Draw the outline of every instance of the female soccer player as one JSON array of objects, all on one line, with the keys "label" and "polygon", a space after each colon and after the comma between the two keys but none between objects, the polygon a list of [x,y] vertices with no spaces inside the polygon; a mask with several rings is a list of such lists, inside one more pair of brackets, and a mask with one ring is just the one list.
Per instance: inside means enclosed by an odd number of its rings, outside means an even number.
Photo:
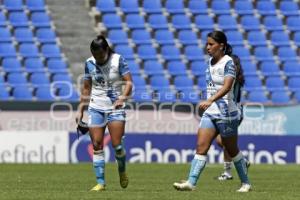
[{"label": "female soccer player", "polygon": [[[107,41],[104,37],[100,35],[91,42],[90,47],[92,57],[88,58],[85,63],[85,72],[82,92],[81,94],[78,114],[76,118],[77,122],[81,121],[83,117],[84,106],[88,104],[88,121],[89,131],[93,147],[93,162],[94,170],[96,175],[97,185],[90,190],[93,191],[100,191],[105,190],[105,179],[104,175],[105,167],[103,144],[103,140],[106,128],[107,126],[111,137],[112,144],[115,150],[115,157],[117,161],[121,187],[125,189],[128,185],[128,178],[126,172],[126,153],[124,147],[123,140],[125,125],[125,112],[124,107],[126,99],[130,94],[132,89],[132,79],[127,64],[122,56],[113,52],[109,46]],[[122,90],[122,85],[125,88]]]},{"label": "female soccer player", "polygon": [[237,145],[237,131],[239,116],[237,104],[234,99],[234,84],[236,76],[236,69],[232,59],[230,56],[232,52],[232,48],[227,42],[227,37],[222,31],[213,31],[208,34],[207,39],[206,49],[210,57],[207,70],[206,71],[207,93],[207,100],[200,103],[200,109],[204,109],[204,112],[200,122],[198,132],[196,153],[192,161],[190,170],[187,181],[181,182],[175,182],[173,185],[175,189],[182,191],[190,191],[195,189],[198,179],[206,164],[207,153],[213,140],[214,140],[218,133],[221,135],[223,144],[233,161],[243,186],[237,192],[249,192],[251,188],[247,173],[247,169],[245,160]]},{"label": "female soccer player", "polygon": [[[240,103],[241,97],[241,91],[244,84],[244,78],[242,65],[241,65],[239,57],[236,55],[231,55],[231,57],[236,67],[236,80],[234,86],[235,95],[234,93],[234,99],[238,104],[238,108],[240,113],[239,126],[242,121],[243,119],[243,108],[241,102]],[[217,179],[221,181],[230,180],[234,179],[233,178],[231,171],[232,164],[232,160],[223,144],[222,145],[222,140],[220,134],[219,134],[216,139],[217,144],[225,151],[223,151],[224,159],[224,171]],[[250,165],[250,162],[246,159],[246,163],[247,169]]]}]

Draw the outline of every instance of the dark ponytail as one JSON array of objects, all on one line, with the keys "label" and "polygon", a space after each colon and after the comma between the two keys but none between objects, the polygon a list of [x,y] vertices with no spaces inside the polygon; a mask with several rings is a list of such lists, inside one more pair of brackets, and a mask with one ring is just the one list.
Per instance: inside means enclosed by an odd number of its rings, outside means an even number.
[{"label": "dark ponytail", "polygon": [[220,44],[222,43],[224,44],[223,51],[225,55],[231,56],[233,49],[232,51],[232,46],[228,43],[227,42],[227,38],[225,34],[221,31],[215,31],[208,33],[207,37],[210,37]]},{"label": "dark ponytail", "polygon": [[231,58],[232,58],[234,63],[236,67],[237,74],[236,75],[236,79],[239,83],[242,87],[243,86],[245,81],[244,77],[243,70],[240,60],[240,58],[236,55],[232,55]]}]

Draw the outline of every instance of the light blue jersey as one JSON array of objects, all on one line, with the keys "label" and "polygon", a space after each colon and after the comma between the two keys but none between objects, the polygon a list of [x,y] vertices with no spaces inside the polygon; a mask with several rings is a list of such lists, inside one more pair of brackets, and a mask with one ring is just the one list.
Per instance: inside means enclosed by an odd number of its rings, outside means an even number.
[{"label": "light blue jersey", "polygon": [[108,61],[103,65],[97,65],[94,57],[91,57],[86,60],[85,67],[85,73],[84,80],[92,80],[91,98],[90,99],[89,108],[95,109],[104,112],[111,112],[113,109],[113,104],[122,93],[122,78],[125,74],[129,73],[129,69],[127,64],[124,58],[118,54],[114,53],[110,57]]}]

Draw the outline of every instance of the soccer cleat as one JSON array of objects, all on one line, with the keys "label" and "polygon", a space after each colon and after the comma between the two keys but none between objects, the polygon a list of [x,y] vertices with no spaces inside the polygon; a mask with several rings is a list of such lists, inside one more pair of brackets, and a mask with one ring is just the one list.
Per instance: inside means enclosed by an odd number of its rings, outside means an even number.
[{"label": "soccer cleat", "polygon": [[182,181],[178,183],[178,182],[173,183],[173,186],[176,190],[181,191],[192,191],[196,189],[196,187],[192,185],[192,184],[187,181],[183,182]]},{"label": "soccer cleat", "polygon": [[226,173],[222,173],[219,177],[216,178],[220,181],[233,180],[233,176],[230,175]]},{"label": "soccer cleat", "polygon": [[105,189],[105,185],[97,184],[97,185],[93,187],[90,191],[104,191]]},{"label": "soccer cleat", "polygon": [[119,172],[120,182],[120,186],[123,188],[127,188],[128,184],[129,184],[129,180],[127,175],[126,172]]},{"label": "soccer cleat", "polygon": [[251,191],[251,185],[247,183],[243,183],[240,189],[237,190],[237,192],[239,192],[243,193]]}]

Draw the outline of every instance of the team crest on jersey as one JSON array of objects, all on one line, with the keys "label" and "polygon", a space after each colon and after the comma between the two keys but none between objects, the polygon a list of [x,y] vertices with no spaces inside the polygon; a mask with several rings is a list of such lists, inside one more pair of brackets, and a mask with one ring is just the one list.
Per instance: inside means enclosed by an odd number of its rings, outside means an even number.
[{"label": "team crest on jersey", "polygon": [[95,81],[98,85],[103,85],[101,86],[105,85],[105,81],[104,77],[100,74],[95,74],[93,77]]}]

